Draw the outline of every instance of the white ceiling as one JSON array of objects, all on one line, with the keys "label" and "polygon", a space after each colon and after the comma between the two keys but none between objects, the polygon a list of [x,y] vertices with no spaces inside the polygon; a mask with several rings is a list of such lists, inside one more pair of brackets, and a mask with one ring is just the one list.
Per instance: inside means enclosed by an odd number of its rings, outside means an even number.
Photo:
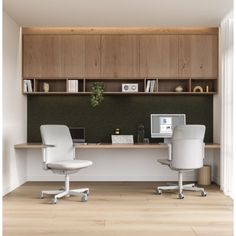
[{"label": "white ceiling", "polygon": [[233,0],[4,0],[3,3],[4,10],[14,19],[19,26],[62,26],[73,26],[90,27],[88,26],[101,27],[133,27],[140,26],[147,27],[151,26],[162,27],[172,27],[191,26],[195,27],[208,26],[219,26],[221,19],[233,8]]}]

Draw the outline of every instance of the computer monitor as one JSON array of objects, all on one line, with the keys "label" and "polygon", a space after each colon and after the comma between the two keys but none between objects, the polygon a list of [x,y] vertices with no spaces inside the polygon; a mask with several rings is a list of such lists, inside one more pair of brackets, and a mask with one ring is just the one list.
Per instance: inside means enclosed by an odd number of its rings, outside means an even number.
[{"label": "computer monitor", "polygon": [[85,128],[83,127],[71,127],[69,128],[71,135],[72,139],[74,143],[84,143],[85,141]]},{"label": "computer monitor", "polygon": [[172,136],[173,131],[175,127],[181,125],[185,125],[186,123],[186,118],[185,114],[151,114],[151,138],[164,138],[164,143],[169,143]]}]

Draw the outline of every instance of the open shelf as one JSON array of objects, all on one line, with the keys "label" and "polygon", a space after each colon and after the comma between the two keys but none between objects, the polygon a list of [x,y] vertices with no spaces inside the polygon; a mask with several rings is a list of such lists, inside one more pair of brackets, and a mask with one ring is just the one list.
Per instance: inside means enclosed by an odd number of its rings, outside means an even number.
[{"label": "open shelf", "polygon": [[[32,95],[78,95],[91,95],[91,87],[94,82],[101,82],[104,87],[104,94],[107,95],[211,95],[217,93],[217,78],[157,78],[102,78],[104,79],[96,78],[24,78],[22,82],[22,90],[23,94]],[[134,89],[133,91],[129,91],[129,90],[122,92],[122,84],[124,87],[124,83],[128,89],[132,87],[132,85],[137,85],[138,89]],[[31,88],[25,88],[26,84],[30,84]],[[182,88],[182,91],[181,91],[176,88]]]}]

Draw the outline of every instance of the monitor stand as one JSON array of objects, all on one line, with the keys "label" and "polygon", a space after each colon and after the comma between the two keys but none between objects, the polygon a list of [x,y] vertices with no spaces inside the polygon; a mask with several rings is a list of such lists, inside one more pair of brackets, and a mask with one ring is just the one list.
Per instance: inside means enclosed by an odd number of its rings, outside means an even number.
[{"label": "monitor stand", "polygon": [[171,138],[164,138],[164,144],[170,144],[171,142]]}]

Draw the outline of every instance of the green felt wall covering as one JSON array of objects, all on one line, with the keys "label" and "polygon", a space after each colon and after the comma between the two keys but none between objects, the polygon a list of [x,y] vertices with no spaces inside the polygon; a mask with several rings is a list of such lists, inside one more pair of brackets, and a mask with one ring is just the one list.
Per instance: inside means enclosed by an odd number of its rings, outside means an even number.
[{"label": "green felt wall covering", "polygon": [[[150,114],[155,113],[182,113],[186,114],[186,118],[187,124],[205,124],[207,128],[205,138],[205,142],[213,142],[213,96],[198,96],[200,95],[186,96],[181,95],[173,96],[139,96],[135,95],[127,96],[106,96],[104,101],[97,109],[90,106],[89,96],[55,96],[46,95],[42,96],[28,96],[28,111],[27,142],[40,142],[41,140],[39,128],[41,124],[65,124],[71,127],[86,127],[86,142],[111,142],[110,135],[114,133],[115,128],[120,128],[122,134],[133,134],[136,142],[137,138],[137,129],[139,124],[143,123],[145,127],[145,136],[150,138]],[[151,139],[151,142],[159,142],[160,140]]]}]

